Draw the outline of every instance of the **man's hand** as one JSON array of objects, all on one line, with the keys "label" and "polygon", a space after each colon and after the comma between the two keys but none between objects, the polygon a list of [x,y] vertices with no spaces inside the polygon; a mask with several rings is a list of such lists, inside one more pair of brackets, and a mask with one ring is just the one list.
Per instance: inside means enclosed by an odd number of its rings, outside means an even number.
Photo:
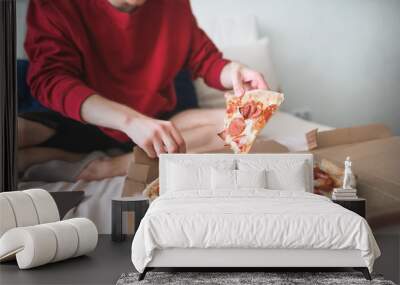
[{"label": "man's hand", "polygon": [[158,156],[162,153],[186,152],[186,148],[185,143],[180,133],[171,122],[153,119],[142,114],[124,105],[114,102],[99,95],[95,94],[86,99],[82,105],[81,110],[81,117],[87,122],[99,126],[110,128],[124,132],[135,143],[145,151],[149,156],[153,158]]},{"label": "man's hand", "polygon": [[123,130],[134,142],[146,152],[148,156],[154,158],[163,153],[182,153],[186,152],[186,148],[185,143],[180,133],[173,124],[172,122],[168,121],[158,120],[147,117],[143,115],[139,115],[127,121]]},{"label": "man's hand", "polygon": [[245,91],[255,89],[269,89],[268,85],[264,79],[262,74],[247,67],[239,63],[235,62],[231,62],[224,67],[221,73],[221,82],[224,87],[228,89],[233,88],[235,94],[239,96],[244,94]]}]

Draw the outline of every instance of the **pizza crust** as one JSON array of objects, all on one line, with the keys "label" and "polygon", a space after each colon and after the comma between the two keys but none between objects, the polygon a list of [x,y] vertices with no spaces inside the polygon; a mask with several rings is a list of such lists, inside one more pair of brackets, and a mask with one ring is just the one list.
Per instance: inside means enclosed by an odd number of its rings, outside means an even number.
[{"label": "pizza crust", "polygon": [[[256,89],[254,90],[246,91],[244,95],[242,96],[241,96],[241,100],[247,102],[252,99],[253,100],[257,102],[260,102],[267,106],[271,105],[275,105],[279,106],[283,103],[284,99],[284,94],[268,90]],[[240,97],[235,95],[232,91],[225,93],[225,97],[227,101],[232,99],[235,98],[240,98]]]}]

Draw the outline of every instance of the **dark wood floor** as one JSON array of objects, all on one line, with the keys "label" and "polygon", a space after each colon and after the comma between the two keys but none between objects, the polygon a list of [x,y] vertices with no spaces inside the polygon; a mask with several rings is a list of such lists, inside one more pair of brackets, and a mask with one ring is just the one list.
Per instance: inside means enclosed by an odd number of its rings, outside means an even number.
[{"label": "dark wood floor", "polygon": [[115,284],[122,273],[134,271],[130,256],[131,238],[121,243],[115,243],[111,241],[111,236],[105,235],[100,235],[97,249],[87,256],[83,256],[27,270],[19,270],[15,262],[4,263],[0,265],[0,285],[32,284],[36,285],[43,284]]},{"label": "dark wood floor", "polygon": [[385,279],[392,280],[395,284],[400,284],[400,235],[391,233],[387,234],[383,234],[379,233],[374,235],[381,251],[381,257],[376,260],[373,271],[384,275]]},{"label": "dark wood floor", "polygon": [[[15,262],[4,263],[0,265],[0,285],[33,284],[115,284],[119,277],[122,273],[134,271],[130,256],[131,238],[119,243],[115,243],[111,241],[111,237],[107,235],[101,235],[99,238],[99,243],[95,251],[86,256],[76,258],[28,270],[19,270]],[[375,272],[384,274],[385,278],[393,281],[399,284],[400,260],[400,237],[397,235],[375,235],[382,252],[382,257],[376,261],[375,268]],[[347,270],[338,268],[338,271]]]}]

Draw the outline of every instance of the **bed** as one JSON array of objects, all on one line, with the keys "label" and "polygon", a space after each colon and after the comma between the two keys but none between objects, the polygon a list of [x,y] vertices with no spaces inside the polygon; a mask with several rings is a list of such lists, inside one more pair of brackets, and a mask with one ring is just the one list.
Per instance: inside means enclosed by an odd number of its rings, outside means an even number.
[{"label": "bed", "polygon": [[242,155],[220,154],[169,154],[160,156],[160,197],[153,202],[140,224],[132,243],[132,261],[136,269],[141,273],[138,279],[143,279],[147,271],[154,268],[189,267],[234,267],[242,270],[247,267],[352,267],[361,270],[366,278],[370,279],[374,261],[381,254],[366,220],[356,214],[333,203],[327,198],[312,194],[312,154],[250,154]]}]

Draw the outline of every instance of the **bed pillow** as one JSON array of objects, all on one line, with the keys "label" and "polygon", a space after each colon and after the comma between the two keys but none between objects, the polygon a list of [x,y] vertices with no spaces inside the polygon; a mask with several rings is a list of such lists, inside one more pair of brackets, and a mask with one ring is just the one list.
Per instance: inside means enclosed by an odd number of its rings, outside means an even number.
[{"label": "bed pillow", "polygon": [[265,169],[264,169],[256,171],[257,170],[236,170],[236,176],[237,188],[267,188],[267,173]]},{"label": "bed pillow", "polygon": [[272,169],[267,171],[268,189],[277,190],[282,190],[301,191],[306,192],[307,186],[307,182],[305,168],[305,163],[294,166],[296,167],[285,169]]},{"label": "bed pillow", "polygon": [[231,190],[229,191],[239,190],[243,188],[267,188],[267,179],[265,170],[241,170],[221,169],[217,169],[213,168],[211,172],[211,186],[212,190]]},{"label": "bed pillow", "polygon": [[229,190],[236,190],[236,170],[230,169],[220,169],[212,168],[211,173],[211,189],[214,190],[222,189]]},{"label": "bed pillow", "polygon": [[239,170],[265,170],[266,174],[267,188],[273,190],[305,191],[309,188],[308,169],[308,165],[305,161],[291,160],[284,161],[282,160],[267,160],[269,161],[261,160],[241,160],[239,159],[237,163]]},{"label": "bed pillow", "polygon": [[167,174],[168,174],[167,181],[167,191],[174,191],[197,190],[209,190],[212,188],[211,181],[212,170],[213,168],[226,171],[233,170],[235,165],[233,161],[216,161],[211,164],[207,161],[202,162],[196,161],[197,162],[189,161],[181,161],[177,163],[172,162],[168,163]]},{"label": "bed pillow", "polygon": [[181,164],[171,163],[168,170],[168,189],[172,191],[181,191],[195,189],[205,189],[210,188],[210,178],[209,180],[210,172],[210,168],[208,167],[191,166],[189,167]]},{"label": "bed pillow", "polygon": [[[219,49],[225,46],[230,46],[237,45],[237,43],[250,43],[256,41],[259,37],[256,15],[226,15],[215,17],[206,15],[196,14],[199,26],[205,31],[207,35]],[[192,0],[191,2],[194,12],[196,13],[196,6],[204,0]]]}]

